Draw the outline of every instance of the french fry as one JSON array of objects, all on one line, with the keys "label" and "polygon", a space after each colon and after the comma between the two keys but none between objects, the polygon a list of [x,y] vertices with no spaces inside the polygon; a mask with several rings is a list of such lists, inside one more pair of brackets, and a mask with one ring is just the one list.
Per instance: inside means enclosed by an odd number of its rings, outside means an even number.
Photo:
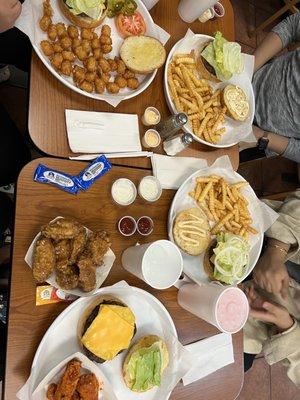
[{"label": "french fry", "polygon": [[201,203],[206,197],[213,184],[213,182],[211,181],[207,183],[207,184],[203,190],[200,197],[199,197],[198,201]]},{"label": "french fry", "polygon": [[219,181],[218,177],[198,177],[196,180],[197,183],[206,183],[211,182],[215,183]]},{"label": "french fry", "polygon": [[223,209],[225,208],[227,196],[226,185],[225,181],[222,179],[221,185],[222,195],[222,205]]},{"label": "french fry", "polygon": [[205,213],[207,216],[209,220],[213,221],[215,220],[213,215],[211,213],[205,202],[203,202],[199,204],[201,208]]},{"label": "french fry", "polygon": [[232,203],[236,203],[237,200],[233,195],[231,191],[229,186],[227,186],[226,191],[227,189],[227,193],[229,198]]},{"label": "french fry", "polygon": [[211,112],[210,114],[209,112],[202,121],[198,130],[195,134],[202,135],[203,132],[205,128],[207,123],[210,119],[212,116]]},{"label": "french fry", "polygon": [[182,70],[183,79],[186,85],[189,90],[190,95],[192,96],[193,94],[194,86],[186,68],[183,64],[180,64],[181,72]]},{"label": "french fry", "polygon": [[213,131],[217,130],[218,127],[225,115],[227,108],[228,107],[224,106],[221,111],[218,117],[215,122],[215,123],[212,129],[213,129]]},{"label": "french fry", "polygon": [[195,61],[193,58],[189,57],[186,57],[187,56],[183,57],[177,57],[175,61],[175,62],[177,65],[180,64],[191,64],[195,65]]},{"label": "french fry", "polygon": [[245,181],[241,181],[243,182],[239,182],[231,185],[231,188],[240,189],[244,187],[249,185],[249,183]]},{"label": "french fry", "polygon": [[258,234],[258,231],[254,228],[250,226],[248,228],[247,226],[247,231],[248,231],[253,234],[256,235],[254,234]]},{"label": "french fry", "polygon": [[182,103],[187,106],[190,110],[194,112],[198,112],[198,107],[193,104],[193,103],[181,96],[179,98]]},{"label": "french fry", "polygon": [[195,97],[196,98],[199,109],[202,109],[204,103],[202,98],[200,94],[195,91],[194,90],[193,94]]},{"label": "french fry", "polygon": [[216,98],[220,95],[221,91],[221,89],[219,89],[215,91],[212,96],[212,99]]},{"label": "french fry", "polygon": [[211,108],[211,106],[213,102],[213,101],[211,98],[210,100],[205,103],[204,102],[203,108],[204,110],[210,108]]},{"label": "french fry", "polygon": [[189,116],[189,120],[198,119],[199,119],[200,115],[199,113],[195,113],[190,115]]},{"label": "french fry", "polygon": [[211,232],[214,234],[218,233],[220,230],[225,224],[227,222],[233,217],[233,213],[231,212],[230,212],[222,218],[214,227]]}]

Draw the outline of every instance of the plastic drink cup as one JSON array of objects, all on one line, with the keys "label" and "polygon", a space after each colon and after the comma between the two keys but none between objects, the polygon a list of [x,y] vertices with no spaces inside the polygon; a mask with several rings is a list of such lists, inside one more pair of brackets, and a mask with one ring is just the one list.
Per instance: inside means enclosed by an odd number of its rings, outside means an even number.
[{"label": "plastic drink cup", "polygon": [[182,273],[183,265],[182,255],[176,245],[167,240],[159,240],[154,242],[130,247],[123,252],[122,257],[122,264],[125,269],[142,280],[155,289],[167,289],[177,282]]},{"label": "plastic drink cup", "polygon": [[178,302],[183,308],[209,323],[217,327],[220,331],[232,334],[237,332],[243,328],[247,320],[249,312],[249,306],[248,301],[243,291],[236,287],[226,287],[213,283],[199,286],[197,283],[189,283],[185,284],[179,289],[178,296]]},{"label": "plastic drink cup", "polygon": [[143,2],[147,9],[148,10],[152,9],[158,2],[160,0],[142,0],[142,2]]},{"label": "plastic drink cup", "polygon": [[182,20],[188,23],[192,23],[193,22],[197,19],[208,9],[214,5],[217,1],[215,0],[181,0],[178,6],[178,13]]}]

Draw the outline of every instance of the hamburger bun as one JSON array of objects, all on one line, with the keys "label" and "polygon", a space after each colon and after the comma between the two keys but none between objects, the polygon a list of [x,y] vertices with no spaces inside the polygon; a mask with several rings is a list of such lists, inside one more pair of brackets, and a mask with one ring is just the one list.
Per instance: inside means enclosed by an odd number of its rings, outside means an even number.
[{"label": "hamburger bun", "polygon": [[[102,296],[97,296],[97,298],[90,303],[81,316],[78,323],[77,333],[79,342],[84,351],[84,352],[89,359],[97,363],[103,363],[109,360],[100,357],[95,354],[91,351],[82,343],[82,339],[90,326],[91,326],[97,316],[98,316],[100,307],[102,305],[112,305],[124,307],[129,308],[127,305],[120,300],[112,296],[108,295]],[[134,322],[134,327],[133,334],[131,340],[134,336],[136,332],[137,328]],[[121,353],[126,349],[122,349],[116,355]],[[101,343],[98,345],[101,346]]]},{"label": "hamburger bun", "polygon": [[161,42],[156,39],[152,37],[146,36],[131,36],[126,38],[121,46],[120,51],[120,56],[127,68],[135,73],[140,74],[148,74],[159,68],[164,64],[166,57],[166,51],[164,47]]},{"label": "hamburger bun", "polygon": [[207,218],[204,212],[199,208],[195,207],[179,212],[175,219],[173,229],[173,235],[175,242],[179,248],[188,254],[195,256],[200,255],[208,246],[210,242],[210,226]]},{"label": "hamburger bun", "polygon": [[103,12],[99,19],[96,20],[84,14],[76,15],[73,14],[70,10],[66,3],[66,0],[58,0],[59,6],[62,12],[67,19],[73,24],[81,28],[86,28],[90,29],[95,28],[102,24],[106,16],[107,12],[106,10]]},{"label": "hamburger bun", "polygon": [[207,80],[214,82],[221,82],[217,77],[213,66],[210,65],[204,58],[201,54],[202,52],[213,40],[209,40],[209,41],[202,43],[197,49],[195,53],[196,65],[197,70],[201,77]]},{"label": "hamburger bun", "polygon": [[138,392],[145,392],[153,388],[155,385],[149,382],[147,388],[144,390],[137,390],[132,388],[134,381],[134,377],[131,376],[128,366],[131,358],[138,350],[151,347],[152,345],[156,343],[159,345],[161,353],[161,376],[169,364],[169,353],[165,342],[159,337],[155,335],[149,335],[143,337],[136,343],[131,347],[124,361],[123,366],[123,376],[126,386],[131,390]]},{"label": "hamburger bun", "polygon": [[227,108],[226,114],[230,117],[237,121],[243,122],[248,118],[250,110],[248,99],[246,94],[243,89],[238,86],[234,85],[228,85],[223,89],[221,98],[223,103]]},{"label": "hamburger bun", "polygon": [[214,254],[214,252],[213,251],[217,244],[217,243],[216,239],[215,239],[211,241],[205,252],[203,263],[204,270],[207,275],[210,279],[210,280],[214,281],[216,280],[214,276],[214,265],[212,261],[211,262],[211,258]]}]

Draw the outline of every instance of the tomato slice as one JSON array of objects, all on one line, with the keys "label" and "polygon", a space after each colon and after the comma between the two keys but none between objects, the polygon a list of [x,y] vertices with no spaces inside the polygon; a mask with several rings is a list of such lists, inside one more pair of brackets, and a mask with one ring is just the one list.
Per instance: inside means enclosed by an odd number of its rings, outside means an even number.
[{"label": "tomato slice", "polygon": [[127,16],[123,14],[119,14],[115,19],[116,26],[120,35],[124,38],[128,37],[129,36],[133,36],[144,35],[146,31],[146,24],[143,17],[142,16],[137,10],[133,15]]}]

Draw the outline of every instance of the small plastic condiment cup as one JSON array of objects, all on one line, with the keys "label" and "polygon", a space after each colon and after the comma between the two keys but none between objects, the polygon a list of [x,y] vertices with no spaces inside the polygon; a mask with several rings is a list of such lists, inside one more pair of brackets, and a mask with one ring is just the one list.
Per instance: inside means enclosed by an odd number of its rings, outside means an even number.
[{"label": "small plastic condiment cup", "polygon": [[[142,139],[142,145],[146,148],[155,148],[159,146],[161,142],[161,138],[159,133],[154,129],[150,129],[146,131]],[[156,142],[151,144],[149,136],[151,135],[151,134],[156,136]]]},{"label": "small plastic condiment cup", "polygon": [[[140,235],[145,236],[146,236],[150,235],[153,231],[154,227],[154,223],[152,219],[150,217],[146,216],[143,216],[139,218],[136,224],[137,226],[137,231]],[[139,227],[139,224],[142,219],[147,219],[149,222],[151,228],[150,228],[149,232],[145,233],[142,232]]]},{"label": "small plastic condiment cup", "polygon": [[[134,235],[137,229],[137,223],[135,219],[131,216],[126,215],[128,216],[123,216],[118,222],[118,229],[120,233],[124,236],[128,237]],[[132,221],[133,222],[134,228],[132,232],[127,234],[123,232],[121,228],[121,224],[124,219],[128,219]]]},{"label": "small plastic condiment cup", "polygon": [[[157,108],[150,106],[152,107],[147,107],[141,119],[143,125],[147,126],[151,126],[156,125],[160,122],[161,118],[160,112],[159,112]],[[148,111],[153,111],[158,117],[156,122],[151,122],[147,121],[147,117],[146,116]]]},{"label": "small plastic condiment cup", "polygon": [[[140,182],[139,183],[138,190],[139,196],[148,202],[154,202],[158,200],[161,197],[162,193],[162,188],[160,182],[156,177],[152,176],[147,176],[143,178],[142,178]],[[156,186],[157,186],[158,192],[156,196],[151,198],[142,193],[142,185],[146,183],[148,181],[155,182]]]},{"label": "small plastic condiment cup", "polygon": [[[218,2],[212,7],[214,12],[214,17],[216,17],[220,18],[224,17],[225,13],[225,9],[223,5],[219,2]],[[218,13],[216,12],[215,7],[217,7],[220,12],[221,13]]]},{"label": "small plastic condiment cup", "polygon": [[[118,178],[113,184],[111,188],[111,194],[114,201],[116,203],[119,205],[123,206],[127,206],[131,204],[135,201],[137,194],[137,190],[135,184],[130,180],[126,178]],[[127,186],[132,188],[132,195],[130,199],[126,202],[123,202],[116,197],[113,192],[114,192],[114,188],[123,183],[125,187],[126,184]]]}]

